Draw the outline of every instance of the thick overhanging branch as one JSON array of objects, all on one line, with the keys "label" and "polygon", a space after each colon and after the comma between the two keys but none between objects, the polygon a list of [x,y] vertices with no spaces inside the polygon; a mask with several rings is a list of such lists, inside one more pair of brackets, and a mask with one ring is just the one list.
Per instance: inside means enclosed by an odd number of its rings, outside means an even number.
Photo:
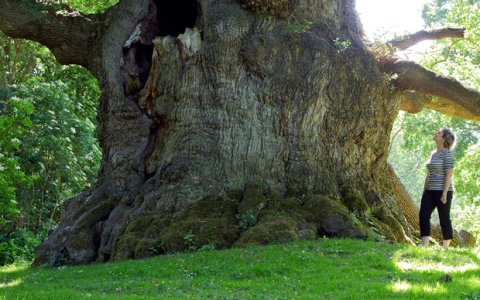
[{"label": "thick overhanging branch", "polygon": [[77,64],[88,68],[91,60],[90,55],[95,41],[99,32],[99,26],[103,21],[103,15],[83,15],[78,12],[67,9],[56,11],[53,6],[34,0],[0,0],[0,30],[12,38],[22,38],[36,41],[46,46],[53,52],[59,63],[64,64]]},{"label": "thick overhanging branch", "polygon": [[400,105],[400,109],[406,111],[410,113],[417,113],[421,111],[425,106],[428,103],[432,100],[432,97],[430,97],[422,93],[417,92],[413,90],[406,90],[401,92],[400,97],[401,100]]},{"label": "thick overhanging branch", "polygon": [[432,30],[428,31],[424,30],[406,36],[401,39],[396,39],[388,41],[387,44],[399,50],[404,50],[422,41],[427,40],[435,40],[447,38],[463,38],[464,36],[465,28],[444,28],[440,29]]},{"label": "thick overhanging branch", "polygon": [[[413,112],[418,112],[424,107],[432,109],[451,116],[469,120],[480,121],[480,92],[465,86],[453,78],[437,74],[412,61],[405,61],[401,60],[385,64],[383,67],[385,72],[397,74],[393,82],[396,87],[403,92],[402,102],[402,109]],[[419,96],[419,92],[425,95],[426,96]],[[428,97],[432,97],[431,102]],[[415,91],[415,93],[410,92]]]}]

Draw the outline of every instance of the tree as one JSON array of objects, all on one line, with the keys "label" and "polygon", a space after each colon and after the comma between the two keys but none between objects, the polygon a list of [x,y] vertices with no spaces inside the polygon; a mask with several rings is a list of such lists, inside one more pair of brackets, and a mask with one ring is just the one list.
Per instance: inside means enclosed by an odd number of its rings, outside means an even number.
[{"label": "tree", "polygon": [[97,81],[86,69],[76,66],[62,66],[55,62],[55,58],[47,48],[35,42],[9,38],[0,33],[0,167],[1,171],[0,178],[0,248],[4,255],[0,255],[0,265],[18,260],[33,258],[33,250],[47,235],[48,230],[57,224],[60,215],[59,210],[62,201],[79,193],[94,182],[100,159],[100,152],[97,141],[94,137],[99,90]]},{"label": "tree", "polygon": [[[102,90],[98,115],[98,135],[103,153],[97,184],[89,190],[66,202],[60,225],[38,249],[36,263],[56,264],[67,261],[78,263],[145,256],[212,245],[216,248],[314,237],[318,235],[385,238],[400,242],[412,242],[418,231],[417,210],[387,162],[390,132],[399,108],[419,111],[425,106],[467,119],[480,120],[480,94],[451,78],[440,76],[413,62],[395,60],[390,55],[377,60],[365,44],[353,1],[320,1],[314,7],[307,1],[267,1],[123,0],[104,12],[89,15],[31,0],[16,1],[0,0],[0,29],[9,36],[36,40],[49,47],[60,63],[81,65],[91,71],[98,80]],[[445,30],[446,34],[429,33],[429,39],[462,34],[461,30]],[[431,101],[432,94],[442,100]]]},{"label": "tree", "polygon": [[[6,143],[2,144],[2,150],[7,151],[9,146],[14,146],[5,156],[10,158],[15,157],[18,163],[15,167],[32,180],[27,182],[20,180],[11,180],[8,186],[16,191],[18,213],[16,218],[10,218],[9,225],[4,231],[8,233],[21,228],[37,233],[48,228],[42,221],[47,219],[54,225],[60,201],[79,193],[94,181],[100,154],[94,135],[95,126],[96,107],[99,91],[96,79],[86,70],[77,66],[64,66],[58,65],[48,49],[34,42],[23,40],[13,39],[0,35],[0,58],[3,77],[1,81],[2,87],[0,113],[6,122],[0,123],[3,139]],[[17,112],[23,102],[34,110],[27,117]],[[27,120],[29,126],[21,130]],[[19,141],[13,144],[9,140]]]},{"label": "tree", "polygon": [[[94,124],[86,117],[81,116],[89,114],[87,106],[88,102],[79,95],[72,95],[76,90],[60,80],[50,82],[37,82],[27,86],[17,86],[14,92],[16,96],[34,105],[36,109],[35,113],[31,116],[31,127],[21,136],[22,146],[17,151],[21,169],[31,177],[37,178],[32,185],[17,184],[17,195],[21,216],[16,221],[12,229],[24,228],[34,232],[46,234],[47,229],[54,225],[58,219],[60,203],[64,199],[79,193],[94,182],[100,154],[96,141],[93,136]],[[76,79],[81,83],[81,78]]]},{"label": "tree", "polygon": [[28,187],[32,182],[19,167],[20,164],[18,156],[15,155],[22,142],[17,138],[31,126],[31,121],[29,117],[33,112],[33,106],[28,102],[18,98],[12,98],[7,101],[4,98],[4,94],[8,94],[8,90],[0,89],[0,111],[7,113],[0,116],[0,210],[0,232],[9,225],[11,219],[19,214],[17,203],[16,194],[15,183],[21,182]]}]

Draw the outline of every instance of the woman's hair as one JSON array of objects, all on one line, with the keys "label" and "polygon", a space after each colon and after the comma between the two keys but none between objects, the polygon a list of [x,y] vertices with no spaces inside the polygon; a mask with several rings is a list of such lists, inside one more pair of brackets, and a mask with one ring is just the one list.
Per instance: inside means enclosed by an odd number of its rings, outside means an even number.
[{"label": "woman's hair", "polygon": [[453,149],[455,145],[455,141],[456,141],[455,135],[452,129],[445,127],[440,130],[442,136],[445,140],[444,143],[444,147],[448,149]]}]

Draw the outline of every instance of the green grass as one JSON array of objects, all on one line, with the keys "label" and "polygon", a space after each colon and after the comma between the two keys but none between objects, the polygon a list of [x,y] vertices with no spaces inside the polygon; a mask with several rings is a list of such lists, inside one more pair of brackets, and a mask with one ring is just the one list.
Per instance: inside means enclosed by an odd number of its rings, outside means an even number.
[{"label": "green grass", "polygon": [[[447,251],[432,247],[428,249],[405,245],[334,239],[320,239],[316,241],[218,251],[194,252],[157,257],[143,260],[53,268],[35,268],[27,266],[9,266],[0,268],[0,299],[388,299],[395,298],[418,299],[480,299],[480,260],[473,250],[451,248]],[[443,280],[447,272],[451,280]]]}]

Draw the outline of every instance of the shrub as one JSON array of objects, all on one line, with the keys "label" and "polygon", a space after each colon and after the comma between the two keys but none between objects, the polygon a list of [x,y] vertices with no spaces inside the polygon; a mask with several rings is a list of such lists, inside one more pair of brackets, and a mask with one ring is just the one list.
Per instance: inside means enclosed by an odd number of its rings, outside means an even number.
[{"label": "shrub", "polygon": [[40,243],[40,239],[32,233],[26,230],[22,229],[6,234],[0,233],[0,264],[1,266],[21,261],[29,261],[33,259],[34,251],[35,247]]}]

